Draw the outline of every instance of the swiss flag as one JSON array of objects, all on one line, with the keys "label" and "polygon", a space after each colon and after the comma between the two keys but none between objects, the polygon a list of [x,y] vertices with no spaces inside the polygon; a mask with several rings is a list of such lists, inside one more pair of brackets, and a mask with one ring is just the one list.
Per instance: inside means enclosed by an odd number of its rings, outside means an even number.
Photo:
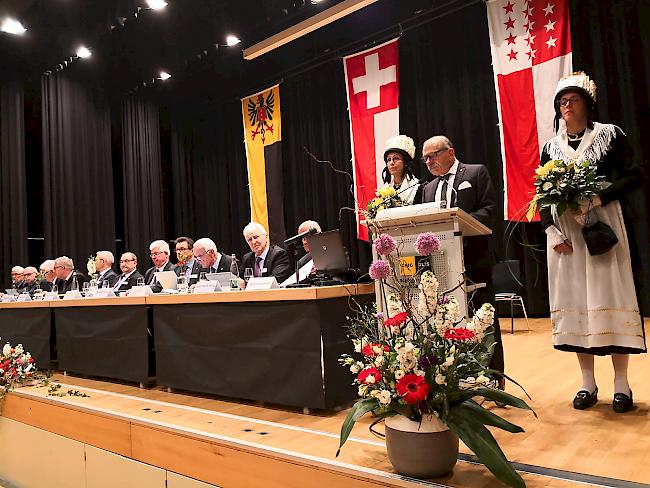
[{"label": "swiss flag", "polygon": [[554,135],[553,128],[554,111],[553,102],[555,88],[559,79],[572,73],[572,58],[568,0],[489,0],[487,4],[491,49],[500,124],[500,132],[504,173],[504,219],[518,221],[524,219],[530,201],[534,193],[534,170],[538,166],[542,147]]},{"label": "swiss flag", "polygon": [[388,139],[399,134],[399,118],[398,103],[399,99],[398,78],[398,41],[393,40],[379,46],[344,58],[344,64],[351,129],[352,156],[355,191],[355,199],[358,205],[357,220],[358,234],[360,239],[368,240],[368,232],[365,226],[360,225],[361,210],[365,210],[369,201],[374,199],[376,188],[382,184],[381,173],[385,164],[383,158],[384,145]]}]

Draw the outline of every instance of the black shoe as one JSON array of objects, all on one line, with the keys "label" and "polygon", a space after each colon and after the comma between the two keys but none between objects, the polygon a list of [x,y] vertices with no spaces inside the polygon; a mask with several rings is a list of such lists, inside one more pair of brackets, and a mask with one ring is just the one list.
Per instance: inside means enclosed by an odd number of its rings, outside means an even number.
[{"label": "black shoe", "polygon": [[631,390],[629,396],[623,393],[615,393],[614,398],[612,405],[614,412],[619,413],[625,413],[632,409],[633,403],[632,393]]},{"label": "black shoe", "polygon": [[574,409],[583,410],[588,408],[596,404],[598,399],[597,397],[598,389],[597,387],[592,394],[586,390],[580,390],[576,395],[573,401],[573,405]]}]

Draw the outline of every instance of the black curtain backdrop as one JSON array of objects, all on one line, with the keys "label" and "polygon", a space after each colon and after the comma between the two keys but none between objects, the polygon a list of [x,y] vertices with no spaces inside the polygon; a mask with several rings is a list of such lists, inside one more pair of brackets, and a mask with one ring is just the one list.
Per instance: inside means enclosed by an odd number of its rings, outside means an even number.
[{"label": "black curtain backdrop", "polygon": [[[320,223],[323,230],[340,229],[350,255],[352,266],[366,268],[371,259],[370,245],[357,239],[352,186],[352,171],[349,122],[346,92],[342,61],[336,60],[280,84],[282,102],[283,138],[282,147],[284,168],[285,216],[288,236],[296,235],[298,226],[305,220],[315,220]],[[316,159],[330,162],[335,169],[346,172],[347,175],[335,172],[328,164],[316,161]],[[309,156],[308,151],[316,157]]]},{"label": "black curtain backdrop", "polygon": [[115,251],[115,221],[111,148],[111,135],[110,114],[102,93],[93,80],[77,78],[71,73],[62,72],[42,77],[43,156],[43,208],[45,255],[51,259],[65,254],[74,260],[76,268],[85,272],[87,257],[99,250]]},{"label": "black curtain backdrop", "polygon": [[156,102],[140,97],[131,97],[124,101],[122,108],[122,171],[124,202],[124,250],[134,252],[138,258],[138,267],[142,272],[152,265],[149,256],[149,244],[154,240],[166,238],[165,223],[167,217],[163,203],[163,182],[161,156],[159,109]]},{"label": "black curtain backdrop", "polygon": [[10,286],[10,268],[15,265],[28,266],[28,241],[27,196],[25,162],[24,99],[23,85],[21,81],[0,81],[0,205],[2,210],[0,214],[0,230],[2,237],[2,244],[0,256],[0,282]]},{"label": "black curtain backdrop", "polygon": [[598,86],[598,121],[619,125],[626,134],[633,148],[634,156],[644,168],[645,188],[628,196],[622,203],[631,209],[631,217],[627,222],[631,252],[637,256],[638,266],[634,271],[642,312],[647,316],[650,312],[650,260],[648,249],[650,234],[648,225],[650,196],[650,145],[647,138],[650,133],[650,2],[646,0],[641,1],[621,0],[610,2],[590,2],[586,0],[575,0],[571,2],[573,59],[574,68],[588,72]]},{"label": "black curtain backdrop", "polygon": [[250,220],[250,208],[241,105],[241,101],[231,99],[226,103],[206,109],[199,100],[196,105],[177,107],[170,110],[172,158],[172,189],[174,206],[174,236],[187,235],[193,238],[209,237],[215,241],[220,252],[227,254],[235,253],[239,257],[250,250],[244,240],[242,233],[243,228]]}]

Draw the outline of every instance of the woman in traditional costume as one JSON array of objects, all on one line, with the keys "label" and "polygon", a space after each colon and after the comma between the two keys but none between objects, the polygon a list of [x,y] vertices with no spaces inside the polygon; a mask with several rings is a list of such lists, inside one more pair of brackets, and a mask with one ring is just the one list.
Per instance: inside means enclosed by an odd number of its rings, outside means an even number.
[{"label": "woman in traditional costume", "polygon": [[[582,386],[573,401],[574,409],[584,409],[593,406],[597,401],[598,390],[594,374],[594,355],[610,355],[615,372],[613,410],[618,413],[629,412],[634,402],[627,376],[629,355],[646,352],[646,344],[633,275],[629,243],[621,204],[627,194],[639,188],[643,183],[642,169],[634,159],[630,146],[623,131],[615,125],[594,122],[596,106],[596,86],[584,72],[578,72],[562,79],[557,86],[554,100],[556,136],[545,144],[541,158],[541,165],[551,160],[578,161],[589,161],[597,166],[597,174],[606,177],[602,188],[595,197],[581,203],[579,212],[566,211],[559,218],[555,208],[545,209],[541,212],[543,227],[547,235],[547,250],[550,304],[554,347],[559,350],[575,352],[582,372]],[[583,235],[583,227],[600,221],[612,228],[618,240],[611,249],[601,254],[591,255]]]},{"label": "woman in traditional costume", "polygon": [[384,160],[386,165],[382,172],[382,176],[384,183],[384,188],[393,187],[400,198],[405,205],[412,205],[420,186],[418,180],[413,173],[413,160],[415,153],[415,147],[413,139],[404,135],[400,135],[391,138],[387,141],[384,156]]}]

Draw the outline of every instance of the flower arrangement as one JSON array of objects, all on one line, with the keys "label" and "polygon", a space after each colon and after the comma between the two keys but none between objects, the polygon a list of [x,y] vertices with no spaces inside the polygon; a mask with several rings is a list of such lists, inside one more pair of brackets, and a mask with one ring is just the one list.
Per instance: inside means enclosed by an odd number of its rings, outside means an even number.
[{"label": "flower arrangement", "polygon": [[368,203],[366,211],[364,212],[367,219],[374,219],[376,216],[379,210],[403,206],[404,203],[393,186],[389,186],[387,187],[383,187],[376,190],[376,197]]},{"label": "flower arrangement", "polygon": [[32,357],[30,353],[25,351],[21,344],[14,346],[6,342],[0,353],[0,399],[7,393],[17,386],[23,385],[30,381],[42,381],[47,379],[47,374],[37,370]]},{"label": "flower arrangement", "polygon": [[567,209],[578,211],[581,202],[596,196],[598,191],[602,189],[604,177],[596,174],[596,166],[587,160],[580,162],[573,160],[566,162],[562,160],[551,160],[536,169],[535,182],[536,191],[529,205],[527,216],[529,221],[533,219],[537,210],[556,205],[558,216],[563,214]]},{"label": "flower arrangement", "polygon": [[[411,287],[405,287],[397,274],[400,256],[395,239],[383,233],[375,239],[373,245],[379,257],[370,267],[370,274],[380,285],[384,312],[377,312],[375,307],[358,308],[356,316],[349,318],[349,335],[354,345],[354,355],[343,355],[339,361],[353,373],[360,398],[351,409],[342,426],[339,451],[346,441],[356,421],[368,411],[381,418],[399,415],[420,423],[425,417],[433,416],[441,421],[465,443],[497,478],[512,486],[524,486],[523,480],[509,463],[486,425],[500,428],[515,433],[524,430],[481,406],[475,399],[479,397],[496,401],[521,409],[530,409],[525,402],[512,395],[489,386],[493,377],[503,375],[488,368],[494,343],[493,334],[494,307],[489,304],[482,305],[472,318],[460,317],[459,306],[454,296],[439,289],[439,282],[430,270],[420,271],[412,278],[417,284],[411,297]],[[415,241],[418,254],[428,256],[439,250],[440,240],[433,233],[421,233]]]},{"label": "flower arrangement", "polygon": [[95,260],[96,256],[95,255],[91,255],[88,259],[87,264],[87,270],[91,278],[96,278],[97,273]]}]

